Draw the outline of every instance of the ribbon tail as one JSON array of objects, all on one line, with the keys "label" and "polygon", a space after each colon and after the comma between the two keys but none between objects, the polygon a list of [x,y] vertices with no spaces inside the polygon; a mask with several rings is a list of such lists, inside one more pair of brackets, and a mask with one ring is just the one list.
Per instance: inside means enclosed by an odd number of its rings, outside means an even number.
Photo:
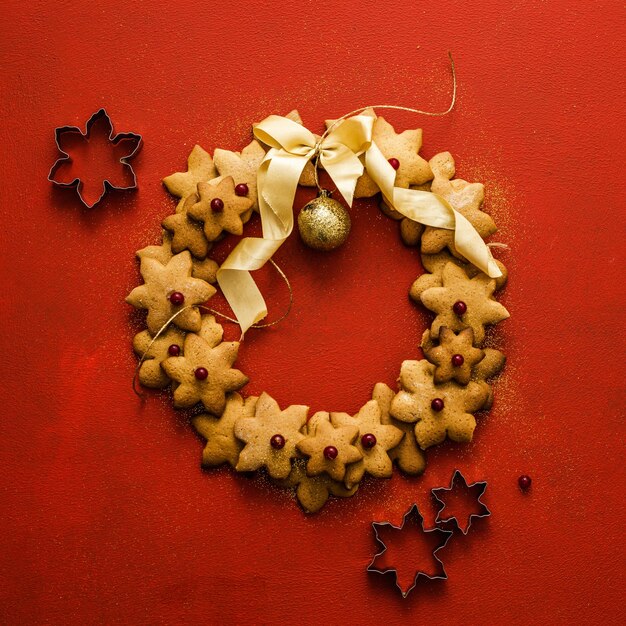
[{"label": "ribbon tail", "polygon": [[358,178],[363,174],[364,167],[359,158],[350,149],[343,145],[338,145],[332,150],[331,157],[326,150],[322,150],[320,161],[348,205],[352,206],[354,192]]},{"label": "ribbon tail", "polygon": [[432,227],[454,230],[455,247],[466,259],[491,278],[496,278],[502,275],[489,249],[482,238],[469,221],[457,211],[442,197],[435,193],[395,187],[395,171],[385,158],[377,145],[373,141],[366,154],[366,170],[380,188],[386,201],[391,207],[410,219]]},{"label": "ribbon tail", "polygon": [[257,176],[259,205],[262,224],[263,238],[243,238],[233,250],[217,272],[217,279],[223,293],[240,325],[243,337],[248,329],[267,315],[267,305],[250,272],[262,268],[292,232],[294,223],[293,212],[293,201],[301,173],[309,159],[310,155],[293,155],[277,150],[270,150],[259,168]]},{"label": "ribbon tail", "polygon": [[469,221],[461,214],[453,209],[455,216],[456,226],[454,236],[456,250],[468,260],[491,278],[497,278],[503,275],[491,253],[489,248],[485,243],[482,238]]},{"label": "ribbon tail", "polygon": [[267,314],[267,308],[263,297],[249,271],[237,268],[238,269],[220,269],[218,273],[218,283],[236,318],[241,328],[241,338],[245,337],[245,332],[253,325],[264,318]]}]

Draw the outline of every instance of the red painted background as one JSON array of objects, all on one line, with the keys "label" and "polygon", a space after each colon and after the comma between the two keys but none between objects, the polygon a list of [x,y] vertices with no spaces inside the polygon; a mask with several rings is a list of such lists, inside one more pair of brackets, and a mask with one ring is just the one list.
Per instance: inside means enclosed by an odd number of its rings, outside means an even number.
[{"label": "red painted background", "polygon": [[[332,623],[615,623],[624,621],[624,339],[624,14],[621,2],[344,2],[217,3],[207,2],[19,2],[5,1],[0,36],[1,61],[2,355],[0,614],[3,623]],[[311,129],[360,105],[384,102],[437,110],[447,107],[450,87],[445,51],[451,49],[458,65],[459,97],[455,113],[441,120],[397,113],[388,117],[399,127],[424,127],[426,157],[447,149],[456,157],[459,176],[487,184],[487,208],[501,228],[495,238],[511,247],[496,254],[510,268],[510,282],[501,299],[513,314],[493,336],[509,358],[491,413],[481,419],[471,446],[447,445],[432,451],[424,478],[366,482],[356,498],[332,502],[318,516],[306,517],[288,496],[226,470],[203,473],[198,465],[202,443],[167,398],[152,394],[142,405],[130,387],[135,361],[129,347],[136,319],[122,299],[139,280],[133,251],[159,239],[159,222],[175,206],[160,184],[161,177],[181,169],[193,144],[239,150],[249,141],[250,123],[297,107]],[[405,297],[410,283],[422,271],[417,253],[400,245],[395,223],[382,217],[374,205],[363,201],[352,208],[354,230],[346,247],[326,257],[307,252],[294,236],[275,256],[294,284],[295,310],[278,328],[248,333],[239,364],[251,378],[247,393],[269,392],[281,403],[309,403],[313,409],[356,411],[378,380],[393,384],[403,358],[413,358],[428,317]],[[471,480],[489,481],[485,500],[494,514],[441,552],[450,580],[422,584],[404,601],[392,584],[364,571],[375,549],[371,520],[398,520],[415,500],[430,517],[429,488],[447,483],[455,466]],[[56,155],[53,128],[68,123],[81,125],[100,106],[106,106],[118,131],[142,132],[146,145],[135,162],[140,191],[110,196],[92,212],[81,208],[72,192],[52,189],[45,176]],[[272,312],[277,316],[287,302],[283,284],[268,271],[263,278]],[[522,471],[534,477],[532,492],[522,495],[515,482]]]}]

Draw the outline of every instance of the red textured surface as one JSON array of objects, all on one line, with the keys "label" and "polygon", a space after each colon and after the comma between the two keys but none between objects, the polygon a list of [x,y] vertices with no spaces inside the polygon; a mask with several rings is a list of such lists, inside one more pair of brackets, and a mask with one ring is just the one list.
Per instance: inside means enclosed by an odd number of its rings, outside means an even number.
[{"label": "red textured surface", "polygon": [[[624,303],[624,218],[623,9],[621,2],[405,3],[285,1],[235,9],[224,3],[18,2],[5,2],[1,29],[2,249],[2,383],[0,608],[3,623],[390,623],[616,623],[624,621],[623,575]],[[159,221],[174,208],[159,179],[183,167],[192,144],[239,149],[247,143],[250,123],[297,106],[309,128],[320,131],[324,119],[379,101],[439,110],[447,107],[449,86],[445,53],[450,48],[458,64],[459,97],[457,110],[444,120],[391,114],[398,127],[424,127],[426,156],[449,149],[457,159],[458,175],[487,184],[487,203],[511,252],[497,251],[512,275],[502,300],[512,313],[493,337],[510,358],[490,415],[482,418],[471,446],[444,446],[431,453],[424,478],[366,482],[356,498],[331,502],[318,517],[306,517],[288,497],[226,470],[204,473],[199,469],[201,442],[167,400],[153,395],[142,405],[132,393],[131,314],[122,299],[139,280],[133,251],[159,239]],[[248,393],[270,392],[281,403],[310,403],[313,408],[356,411],[378,380],[392,384],[403,359],[417,357],[416,345],[428,318],[405,297],[409,285],[421,270],[416,253],[400,245],[395,225],[366,202],[353,207],[354,232],[345,248],[327,257],[305,252],[295,237],[276,254],[293,283],[297,305],[288,320],[275,329],[248,335],[239,364],[252,377]],[[429,488],[448,484],[453,467],[461,467],[468,480],[489,480],[485,501],[494,514],[440,552],[450,579],[419,586],[405,602],[393,586],[364,571],[375,550],[370,521],[388,519],[396,524],[414,500],[429,514]],[[108,198],[92,212],[83,209],[71,192],[52,189],[45,176],[55,159],[54,126],[80,124],[104,104],[117,130],[142,132],[146,145],[134,163],[141,190]],[[267,272],[272,311],[285,305],[284,286]],[[522,471],[534,477],[531,493],[521,495],[516,480]]]}]

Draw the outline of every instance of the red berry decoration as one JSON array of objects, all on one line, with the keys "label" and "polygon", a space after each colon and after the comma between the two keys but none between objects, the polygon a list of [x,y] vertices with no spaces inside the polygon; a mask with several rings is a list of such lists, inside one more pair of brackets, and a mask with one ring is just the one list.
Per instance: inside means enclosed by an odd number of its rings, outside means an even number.
[{"label": "red berry decoration", "polygon": [[467,306],[465,302],[459,300],[459,301],[455,302],[453,306],[453,310],[456,315],[460,316],[464,314],[467,310]]},{"label": "red berry decoration", "polygon": [[462,366],[464,363],[464,358],[461,354],[456,354],[452,356],[451,361],[453,366],[458,367]]},{"label": "red berry decoration", "polygon": [[527,475],[521,475],[518,479],[518,484],[519,486],[522,491],[527,491],[530,487],[532,483],[532,479]]},{"label": "red berry decoration", "polygon": [[173,344],[168,347],[168,355],[174,357],[176,357],[180,355],[181,350],[180,346],[176,344]]},{"label": "red berry decoration", "polygon": [[278,434],[275,434],[275,435],[271,437],[270,442],[271,447],[277,450],[284,448],[286,441],[285,443],[285,439],[282,435]]},{"label": "red berry decoration", "polygon": [[235,186],[235,194],[238,196],[247,196],[249,192],[249,190],[248,185],[244,183],[240,183]]},{"label": "red berry decoration", "polygon": [[213,199],[212,199],[210,204],[212,212],[219,212],[223,211],[224,207],[224,202],[219,198],[215,198]]},{"label": "red berry decoration", "polygon": [[376,445],[377,441],[375,435],[371,433],[365,433],[361,438],[361,443],[364,449],[371,449]]},{"label": "red berry decoration", "polygon": [[400,166],[400,163],[398,159],[394,158],[389,158],[388,160],[389,164],[393,167],[394,170],[398,170]]},{"label": "red berry decoration", "polygon": [[172,304],[176,306],[179,306],[183,304],[185,299],[183,294],[181,292],[175,291],[170,294],[169,299]]},{"label": "red berry decoration", "polygon": [[338,451],[336,447],[332,446],[328,446],[324,448],[323,453],[324,457],[328,460],[332,460],[336,459],[338,455]]},{"label": "red berry decoration", "polygon": [[203,367],[199,367],[195,369],[194,374],[196,379],[199,380],[206,380],[208,376],[208,370]]},{"label": "red berry decoration", "polygon": [[433,411],[439,412],[443,410],[444,406],[444,401],[440,398],[436,398],[431,401],[431,407]]}]

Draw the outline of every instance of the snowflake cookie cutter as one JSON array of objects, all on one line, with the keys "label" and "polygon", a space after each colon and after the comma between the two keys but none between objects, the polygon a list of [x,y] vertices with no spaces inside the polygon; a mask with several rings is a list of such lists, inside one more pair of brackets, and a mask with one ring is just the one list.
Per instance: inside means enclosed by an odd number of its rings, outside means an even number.
[{"label": "snowflake cookie cutter", "polygon": [[[457,527],[463,535],[467,535],[472,524],[472,520],[491,516],[491,511],[481,499],[485,492],[488,483],[485,481],[478,481],[469,485],[461,471],[456,469],[452,476],[449,487],[431,488],[431,493],[435,500],[439,508],[435,520],[435,524],[448,522],[454,520]],[[446,492],[451,492],[457,488],[455,483],[460,479],[463,485],[466,490],[474,490],[477,492],[476,501],[480,506],[482,510],[478,513],[471,513],[468,518],[467,525],[464,530],[461,526],[457,517],[452,515],[445,518],[440,517],[446,507],[446,503],[438,496]]]},{"label": "snowflake cookie cutter", "polygon": [[[382,549],[376,554],[368,565],[366,571],[384,575],[390,573],[394,573],[395,583],[396,587],[400,590],[403,598],[406,598],[412,590],[417,586],[420,575],[431,580],[445,580],[448,578],[443,561],[437,556],[437,552],[445,547],[453,534],[451,530],[446,530],[436,527],[428,529],[424,528],[424,520],[418,508],[417,504],[413,504],[409,510],[404,514],[402,522],[400,526],[395,526],[390,521],[376,522],[372,522],[376,541]],[[439,544],[431,553],[434,559],[441,567],[441,574],[431,574],[419,568],[415,570],[415,575],[412,584],[408,588],[404,589],[401,585],[398,579],[398,569],[395,567],[388,567],[381,569],[375,566],[376,559],[387,551],[387,546],[380,536],[378,530],[379,527],[390,527],[397,530],[403,530],[407,521],[413,518],[423,533],[436,533],[441,536],[441,540]]]},{"label": "snowflake cookie cutter", "polygon": [[[100,202],[109,190],[122,191],[137,189],[137,178],[132,166],[127,162],[139,152],[143,144],[142,135],[136,133],[128,132],[115,134],[112,121],[106,110],[102,108],[91,115],[86,125],[84,134],[80,127],[68,125],[55,128],[55,142],[58,150],[62,155],[52,166],[48,175],[48,180],[58,187],[67,188],[75,188],[80,200],[85,207],[92,208]],[[108,140],[114,146],[125,140],[134,140],[135,144],[129,154],[120,158],[119,163],[128,171],[132,178],[131,184],[127,186],[121,186],[115,185],[108,180],[104,179],[101,195],[93,202],[88,202],[82,195],[83,181],[78,177],[69,182],[56,181],[55,175],[61,165],[72,162],[72,158],[62,147],[62,137],[66,134],[78,134],[88,140],[94,123],[101,119],[105,119],[110,129]]]}]

